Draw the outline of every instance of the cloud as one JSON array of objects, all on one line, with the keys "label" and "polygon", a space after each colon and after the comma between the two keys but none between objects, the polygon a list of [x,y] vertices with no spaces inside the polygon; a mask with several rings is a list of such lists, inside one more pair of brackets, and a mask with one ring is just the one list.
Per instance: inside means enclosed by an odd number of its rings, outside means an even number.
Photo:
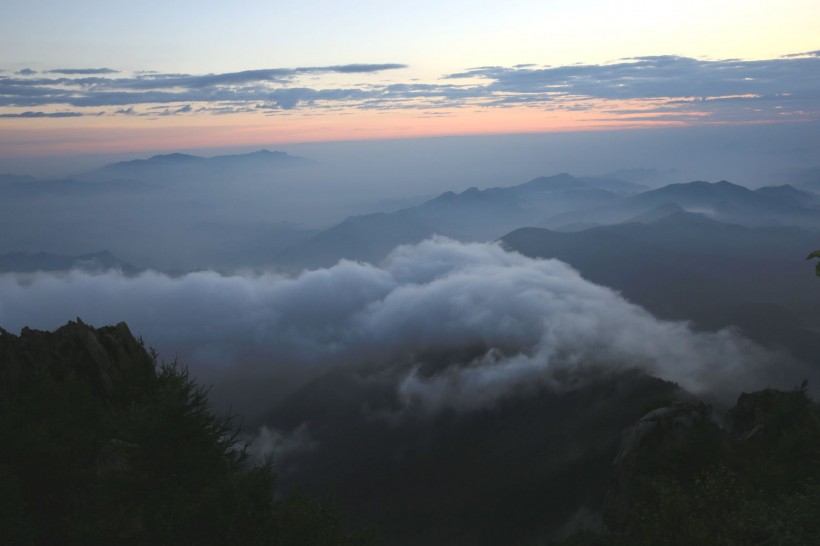
[{"label": "cloud", "polygon": [[98,75],[119,73],[119,71],[108,68],[61,68],[47,71],[46,73],[60,74],[65,75]]},{"label": "cloud", "polygon": [[356,64],[340,65],[329,67],[327,67],[330,71],[342,73],[366,73],[397,69],[407,68],[407,65],[394,63],[388,63],[384,64]]},{"label": "cloud", "polygon": [[803,377],[798,369],[793,377],[789,359],[763,350],[730,329],[715,333],[695,333],[686,324],[660,321],[609,289],[588,282],[566,264],[553,260],[536,260],[508,252],[494,244],[465,244],[439,238],[398,248],[379,266],[343,261],[333,267],[286,277],[274,274],[223,276],[213,272],[201,272],[173,278],[152,271],[132,278],[113,273],[0,275],[0,326],[12,331],[25,325],[49,330],[76,316],[96,326],[126,320],[134,331],[168,358],[177,355],[200,377],[214,383],[214,394],[234,392],[234,409],[261,411],[311,377],[332,369],[387,379],[404,412],[429,415],[447,407],[470,412],[532,388],[562,388],[584,374],[637,368],[675,382],[694,392],[736,396],[738,391],[767,385],[776,380],[793,386]]},{"label": "cloud", "polygon": [[248,454],[252,463],[261,464],[273,457],[280,459],[312,450],[318,447],[318,443],[313,439],[307,426],[303,424],[290,432],[282,432],[262,425],[254,436],[247,435],[245,439],[248,444]]},{"label": "cloud", "polygon": [[32,75],[37,74],[37,71],[29,68],[25,68],[15,72],[15,73],[19,75],[28,76]]},{"label": "cloud", "polygon": [[121,110],[147,104],[166,106],[171,113],[177,105],[191,104],[196,111],[220,113],[278,110],[342,108],[391,110],[472,107],[498,108],[514,106],[552,110],[600,110],[605,119],[619,119],[617,110],[625,108],[624,102],[637,103],[651,114],[671,109],[704,121],[769,121],[787,116],[802,119],[820,118],[820,52],[809,52],[764,60],[703,60],[671,55],[634,57],[604,64],[583,64],[549,67],[527,64],[477,67],[443,76],[437,83],[403,82],[314,87],[304,86],[304,76],[343,74],[364,74],[407,68],[397,63],[261,69],[202,75],[144,72],[111,78],[112,69],[62,69],[45,72],[64,77],[0,77],[0,107],[28,108],[59,105],[81,108],[112,107]]},{"label": "cloud", "polygon": [[81,117],[87,114],[80,112],[53,112],[31,111],[25,111],[27,112],[13,113],[0,113],[0,118],[60,118]]},{"label": "cloud", "polygon": [[776,98],[782,102],[811,100],[816,98],[820,89],[820,54],[804,54],[800,56],[756,61],[732,60],[707,61],[677,56],[650,56],[625,59],[618,63],[595,65],[578,65],[540,68],[530,67],[483,67],[445,76],[445,79],[473,78],[488,82],[481,86],[496,94],[509,94],[512,100],[519,100],[521,96],[558,98],[567,97],[614,100],[694,98],[703,100],[730,97],[739,99]]},{"label": "cloud", "polygon": [[[163,106],[150,107],[151,113],[150,115],[169,116],[188,113],[192,112],[193,110],[190,104],[186,104],[176,108],[170,108]],[[134,113],[133,110],[130,112],[126,110],[119,110],[118,113],[129,115]]]}]

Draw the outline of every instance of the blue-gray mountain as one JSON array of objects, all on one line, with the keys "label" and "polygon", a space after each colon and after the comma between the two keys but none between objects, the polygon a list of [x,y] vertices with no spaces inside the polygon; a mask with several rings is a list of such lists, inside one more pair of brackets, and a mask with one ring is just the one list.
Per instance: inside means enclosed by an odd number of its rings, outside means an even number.
[{"label": "blue-gray mountain", "polygon": [[676,204],[688,211],[702,213],[715,220],[750,226],[796,226],[820,231],[820,197],[814,193],[797,189],[789,185],[759,188],[754,190],[725,181],[714,183],[698,181],[681,184],[673,184],[626,198],[614,203],[592,209],[565,212],[543,219],[538,226],[559,229],[576,224],[612,224],[625,222],[654,208],[666,205]]},{"label": "blue-gray mountain", "polygon": [[577,232],[565,233],[539,228],[523,228],[509,233],[501,239],[505,247],[531,257],[555,258],[569,263],[590,281],[617,289],[628,299],[646,308],[660,318],[692,321],[701,328],[716,329],[732,325],[742,328],[749,337],[772,347],[784,347],[809,361],[820,351],[820,309],[817,305],[816,281],[806,264],[803,250],[816,246],[818,234],[793,227],[748,227],[721,223],[694,213],[676,212],[649,223],[630,223],[599,227]]},{"label": "blue-gray mountain", "polygon": [[567,174],[539,178],[517,186],[481,190],[471,188],[459,194],[448,192],[420,205],[387,214],[382,213],[353,217],[306,240],[282,253],[281,263],[299,267],[331,266],[341,258],[377,262],[398,244],[411,244],[436,234],[467,241],[494,240],[519,227],[548,227],[561,231],[578,231],[599,225],[633,222],[650,222],[683,210],[698,213],[717,221],[754,227],[773,226],[793,226],[812,231],[820,231],[820,195],[788,186],[766,187],[754,191],[729,182],[672,184],[659,189],[634,193],[640,186],[608,179],[577,179]]},{"label": "blue-gray mountain", "polygon": [[498,187],[482,190],[472,187],[460,193],[448,192],[417,206],[386,214],[381,213],[352,217],[285,251],[280,258],[283,264],[298,267],[319,267],[332,265],[340,259],[378,261],[399,244],[412,244],[434,235],[442,235],[464,241],[482,241],[493,240],[518,227],[535,225],[546,217],[570,210],[586,210],[614,204],[644,187],[637,184],[613,179],[584,178],[578,179],[566,173],[550,177],[540,177],[520,185],[508,187]]}]

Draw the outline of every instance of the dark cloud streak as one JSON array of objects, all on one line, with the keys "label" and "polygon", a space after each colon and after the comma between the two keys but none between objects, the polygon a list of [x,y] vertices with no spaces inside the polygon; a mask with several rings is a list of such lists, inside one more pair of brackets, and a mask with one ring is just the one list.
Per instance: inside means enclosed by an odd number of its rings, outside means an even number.
[{"label": "dark cloud streak", "polygon": [[108,68],[61,68],[47,71],[45,73],[68,75],[99,75],[120,73],[119,71]]},{"label": "dark cloud streak", "polygon": [[[118,107],[117,114],[139,105],[163,105],[169,112],[188,113],[182,106],[190,103],[192,110],[213,112],[290,110],[302,108],[435,109],[472,106],[491,107],[525,106],[550,110],[573,110],[608,109],[591,101],[637,101],[645,103],[648,114],[677,112],[696,118],[713,116],[751,121],[770,119],[792,114],[813,119],[820,117],[820,52],[812,52],[764,60],[702,60],[670,55],[635,57],[613,63],[546,67],[527,65],[478,67],[443,76],[440,83],[397,83],[324,88],[300,86],[300,76],[326,74],[364,74],[406,68],[403,64],[354,64],[317,67],[277,68],[202,75],[143,73],[130,77],[104,77],[111,69],[60,69],[46,72],[93,77],[0,77],[0,107],[28,108],[63,105],[79,108]],[[754,102],[758,111],[745,107]],[[618,115],[614,108],[607,113]]]},{"label": "dark cloud streak", "polygon": [[80,112],[52,112],[30,111],[19,113],[0,113],[0,118],[60,118],[81,117],[87,115]]}]

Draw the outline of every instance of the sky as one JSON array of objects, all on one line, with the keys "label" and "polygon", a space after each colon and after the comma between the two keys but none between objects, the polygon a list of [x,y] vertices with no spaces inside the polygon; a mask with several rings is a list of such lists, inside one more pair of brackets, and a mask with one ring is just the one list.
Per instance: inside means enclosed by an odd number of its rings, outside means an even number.
[{"label": "sky", "polygon": [[526,133],[662,126],[816,121],[820,116],[820,6],[816,0],[655,2],[649,1],[421,1],[401,3],[369,0],[353,4],[328,1],[154,2],[5,0],[0,25],[0,159],[206,148],[455,135]]}]

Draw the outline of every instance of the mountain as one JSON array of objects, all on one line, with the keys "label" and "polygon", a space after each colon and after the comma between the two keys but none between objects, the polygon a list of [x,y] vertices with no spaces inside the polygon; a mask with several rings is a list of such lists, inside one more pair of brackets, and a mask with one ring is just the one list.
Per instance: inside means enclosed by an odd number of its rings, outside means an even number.
[{"label": "mountain", "polygon": [[647,546],[659,544],[689,545],[709,536],[709,544],[775,544],[808,545],[818,542],[817,509],[820,497],[817,481],[820,476],[816,455],[820,445],[820,407],[807,396],[803,388],[788,392],[767,389],[740,395],[735,406],[727,411],[721,426],[712,417],[713,408],[701,402],[677,403],[651,411],[625,433],[621,447],[615,460],[613,476],[603,509],[603,533],[585,531],[554,545],[577,546],[614,546],[620,544]]},{"label": "mountain", "polygon": [[789,185],[770,187],[764,187],[754,190],[725,181],[711,183],[698,181],[684,184],[673,184],[654,190],[648,191],[633,197],[630,201],[637,204],[655,206],[669,202],[674,202],[688,209],[706,208],[713,207],[721,203],[726,203],[734,207],[773,214],[795,212],[795,208],[810,208],[820,204],[817,194],[799,190]]},{"label": "mountain", "polygon": [[169,182],[192,178],[199,179],[210,179],[217,177],[246,175],[250,173],[260,174],[312,164],[309,160],[277,151],[260,150],[252,153],[215,156],[208,158],[180,153],[156,155],[146,159],[138,159],[110,164],[76,177],[84,181],[139,180],[154,182],[160,181]]},{"label": "mountain", "polygon": [[[233,167],[234,161],[246,165],[289,163],[273,151],[239,156],[226,156],[212,160],[174,154],[146,160],[153,165],[203,163],[202,172],[178,171],[178,176],[149,176],[151,169],[135,168],[147,176],[143,179],[118,178],[27,180],[15,179],[0,185],[0,253],[15,251],[34,253],[44,250],[68,256],[82,255],[104,247],[126,261],[157,269],[178,271],[211,268],[263,267],[271,264],[278,253],[317,232],[292,223],[269,220],[282,217],[296,201],[305,213],[298,221],[310,221],[307,200],[298,196],[309,192],[300,186],[300,178],[275,174],[282,171]],[[25,266],[29,269],[65,269],[73,266],[64,264],[59,266]]]},{"label": "mountain", "polygon": [[0,433],[6,441],[0,457],[0,543],[37,545],[126,544],[168,544],[297,546],[302,544],[357,545],[373,544],[366,534],[344,530],[333,506],[305,495],[274,500],[275,480],[270,465],[250,466],[232,419],[211,413],[205,387],[193,383],[185,369],[175,364],[157,364],[156,359],[132,334],[125,323],[95,329],[78,319],[50,332],[22,328],[19,337],[0,328]]},{"label": "mountain", "polygon": [[676,212],[649,223],[632,223],[598,227],[578,232],[567,233],[538,228],[525,228],[514,231],[501,238],[504,247],[531,257],[554,258],[567,262],[589,280],[618,290],[629,300],[642,306],[661,318],[693,321],[702,328],[715,329],[731,325],[740,326],[751,337],[770,346],[784,346],[806,359],[820,351],[820,337],[816,330],[820,323],[820,301],[816,296],[816,280],[806,266],[805,251],[817,247],[817,234],[797,228],[755,228],[725,224],[694,213]]},{"label": "mountain", "polygon": [[31,177],[6,174],[0,176],[0,195],[11,198],[32,197],[43,195],[74,196],[94,196],[111,193],[139,193],[160,189],[163,185],[171,183],[179,185],[218,181],[223,183],[230,180],[264,177],[283,170],[313,164],[309,160],[282,152],[261,150],[253,153],[217,156],[209,158],[180,153],[157,155],[147,158],[113,163],[92,171],[70,177],[42,180]]},{"label": "mountain", "polygon": [[613,224],[625,222],[660,206],[675,204],[690,212],[697,212],[719,221],[750,226],[769,226],[784,225],[816,230],[820,228],[820,197],[810,192],[799,190],[791,186],[766,187],[754,190],[724,181],[713,183],[698,181],[669,185],[632,196],[618,202],[598,208],[560,213],[539,222],[539,226],[561,230],[562,226],[583,223]]},{"label": "mountain", "polygon": [[685,396],[675,385],[635,372],[609,372],[581,380],[566,388],[545,388],[533,393],[513,396],[478,412],[390,417],[401,406],[396,392],[385,388],[378,374],[361,367],[355,370],[338,370],[322,376],[273,409],[263,422],[268,426],[288,433],[305,426],[314,449],[309,448],[276,457],[284,490],[299,488],[322,495],[333,490],[348,519],[367,518],[380,532],[386,545],[542,544],[576,514],[583,513],[592,521],[599,517],[622,430],[633,423],[656,401]]},{"label": "mountain", "polygon": [[624,193],[637,187],[616,180],[601,178],[576,178],[566,173],[549,177],[540,177],[516,186],[479,189],[472,187],[460,193],[446,192],[419,205],[390,213],[381,213],[352,217],[283,252],[280,256],[281,263],[295,268],[329,266],[344,258],[365,261],[378,261],[398,245],[416,243],[435,234],[466,241],[490,241],[520,227],[537,226],[565,232],[577,232],[598,226],[625,223],[651,223],[687,210],[724,223],[755,227],[794,226],[810,230],[820,230],[820,196],[789,186],[766,187],[755,190],[727,182],[695,182],[671,185],[635,194]]},{"label": "mountain", "polygon": [[283,250],[276,258],[276,263],[297,269],[324,267],[330,266],[342,259],[360,260],[373,263],[379,261],[398,245],[419,242],[435,234],[435,230],[414,218],[412,213],[407,213],[406,209],[395,213],[380,213],[351,217],[336,225]]},{"label": "mountain", "polygon": [[19,337],[0,329],[0,407],[5,408],[23,396],[39,376],[52,376],[57,380],[78,380],[89,386],[92,396],[100,398],[120,407],[127,407],[144,389],[154,371],[154,365],[148,353],[133,336],[125,323],[98,329],[88,326],[78,319],[52,332],[45,332],[24,328]]},{"label": "mountain", "polygon": [[139,269],[131,264],[120,260],[108,251],[103,251],[95,253],[73,256],[59,255],[42,252],[36,253],[13,252],[0,255],[0,273],[14,272],[21,273],[26,273],[39,271],[50,272],[76,270],[91,272],[99,272],[109,270],[115,270],[130,274],[138,273]]},{"label": "mountain", "polygon": [[398,245],[416,243],[435,234],[468,241],[493,240],[515,228],[534,224],[540,218],[560,211],[586,209],[613,203],[625,198],[623,194],[607,188],[623,188],[624,184],[608,179],[578,179],[568,174],[560,174],[552,177],[541,177],[516,186],[490,188],[483,190],[472,187],[460,193],[446,192],[417,206],[390,213],[381,213],[352,217],[285,251],[281,256],[281,262],[298,267],[330,266],[342,258],[366,261],[378,261]]}]

